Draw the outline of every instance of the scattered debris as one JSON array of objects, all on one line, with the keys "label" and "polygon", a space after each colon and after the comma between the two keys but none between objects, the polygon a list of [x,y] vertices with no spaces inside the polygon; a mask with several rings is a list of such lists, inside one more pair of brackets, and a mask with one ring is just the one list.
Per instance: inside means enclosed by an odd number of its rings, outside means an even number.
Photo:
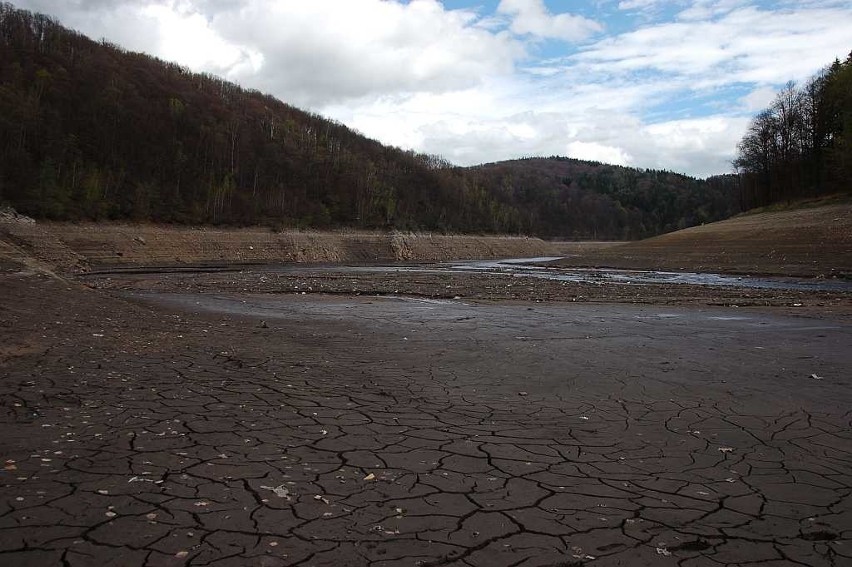
[{"label": "scattered debris", "polygon": [[152,479],[143,478],[136,476],[134,476],[128,480],[128,483],[141,482],[146,482],[158,484],[162,483],[162,481],[156,481]]},{"label": "scattered debris", "polygon": [[371,473],[369,474],[362,479],[365,481],[371,481],[376,479],[376,477],[374,473]]},{"label": "scattered debris", "polygon": [[823,380],[823,377],[817,375],[817,374],[814,373],[810,375],[810,378],[817,380]]},{"label": "scattered debris", "polygon": [[35,224],[36,221],[32,218],[17,212],[17,211],[10,207],[5,206],[0,209],[0,222],[26,224]]},{"label": "scattered debris", "polygon": [[669,551],[664,547],[656,547],[655,549],[657,554],[659,555],[666,556],[670,556],[672,555],[670,551]]},{"label": "scattered debris", "polygon": [[573,552],[572,557],[576,559],[585,560],[593,560],[597,557],[586,554],[581,547],[577,546],[572,546],[571,551]]},{"label": "scattered debris", "polygon": [[284,498],[291,501],[291,497],[289,489],[283,484],[276,487],[262,486],[260,488],[265,490],[269,490],[275,493],[276,496],[280,498]]},{"label": "scattered debris", "polygon": [[718,450],[719,452],[726,453],[730,453],[734,451],[734,448],[730,447],[719,447]]}]

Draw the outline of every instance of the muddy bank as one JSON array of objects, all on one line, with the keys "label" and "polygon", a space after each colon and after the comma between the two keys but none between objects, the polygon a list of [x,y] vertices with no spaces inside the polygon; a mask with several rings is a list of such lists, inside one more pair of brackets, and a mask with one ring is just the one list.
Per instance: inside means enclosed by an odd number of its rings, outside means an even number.
[{"label": "muddy bank", "polygon": [[425,233],[334,231],[276,231],[260,227],[234,229],[117,223],[89,223],[15,222],[0,222],[0,257],[7,262],[36,261],[54,269],[77,271],[97,266],[126,265],[162,265],[216,263],[269,263],[284,262],[341,263],[411,261],[438,261],[460,259],[521,257],[554,255],[553,245],[537,238],[501,236],[444,235]]}]

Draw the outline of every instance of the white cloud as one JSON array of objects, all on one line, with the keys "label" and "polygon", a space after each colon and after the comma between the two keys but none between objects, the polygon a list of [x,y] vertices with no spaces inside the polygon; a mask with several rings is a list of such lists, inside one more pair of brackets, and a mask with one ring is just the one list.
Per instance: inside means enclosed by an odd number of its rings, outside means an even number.
[{"label": "white cloud", "polygon": [[556,39],[573,42],[584,40],[598,32],[603,31],[603,26],[599,23],[581,16],[568,13],[551,14],[542,0],[501,0],[498,6],[497,12],[512,17],[510,29],[515,33],[521,35],[528,34],[538,38],[549,39]]},{"label": "white cloud", "polygon": [[486,77],[512,73],[516,60],[525,55],[522,45],[505,32],[491,32],[475,26],[476,16],[470,11],[448,11],[436,0],[414,0],[407,4],[377,0],[351,0],[344,3],[333,0],[291,1],[250,0],[236,9],[217,13],[210,23],[224,39],[264,54],[264,67],[250,82],[296,103],[316,108],[331,102],[364,97],[424,92],[444,92],[469,88],[481,84]]},{"label": "white cloud", "polygon": [[832,60],[837,54],[837,46],[848,44],[848,30],[852,28],[852,10],[822,9],[801,12],[791,11],[771,12],[749,7],[733,11],[713,20],[671,22],[648,26],[622,35],[607,38],[586,48],[576,59],[582,68],[598,73],[605,71],[613,73],[657,72],[691,78],[701,82],[696,87],[706,87],[746,82],[778,84],[790,79],[801,80]]},{"label": "white cloud", "polygon": [[618,3],[618,10],[644,10],[649,8],[656,7],[664,3],[667,0],[624,0]]},{"label": "white cloud", "polygon": [[[622,98],[616,92],[602,98],[600,91],[588,88],[574,96],[535,95],[525,92],[527,105],[537,107],[536,111],[525,110],[518,102],[518,91],[524,85],[504,82],[462,92],[418,96],[402,101],[389,101],[354,107],[347,105],[328,109],[331,114],[371,136],[389,141],[395,145],[443,155],[455,163],[465,165],[529,156],[559,155],[631,166],[682,171],[701,176],[730,171],[732,152],[747,125],[747,118],[719,115],[705,118],[662,122],[650,125],[645,124],[630,110],[642,93],[628,90]],[[405,121],[398,121],[398,113],[407,117]]]},{"label": "white cloud", "polygon": [[595,142],[589,142],[575,141],[567,144],[567,155],[572,158],[618,165],[630,165],[633,158],[620,147],[606,145]]},{"label": "white cloud", "polygon": [[684,20],[694,20],[696,21],[710,19],[726,14],[739,7],[747,6],[752,3],[748,0],[693,0],[692,5],[678,14],[678,18]]},{"label": "white cloud", "polygon": [[263,64],[264,57],[262,53],[224,40],[210,25],[208,21],[202,14],[195,12],[180,13],[164,5],[150,5],[140,10],[141,14],[148,16],[157,22],[159,37],[157,48],[158,55],[166,60],[175,61],[194,69],[204,69],[213,73],[227,76],[246,75],[258,72]]},{"label": "white cloud", "polygon": [[774,99],[778,91],[774,87],[764,86],[755,89],[745,96],[740,99],[740,101],[747,112],[756,112],[768,107]]},{"label": "white cloud", "polygon": [[748,123],[748,118],[720,115],[694,119],[669,121],[645,126],[641,130],[639,135],[650,143],[640,147],[641,154],[637,156],[637,161],[644,163],[657,162],[656,168],[678,171],[689,171],[696,175],[705,176],[731,170],[732,150],[740,139]]}]

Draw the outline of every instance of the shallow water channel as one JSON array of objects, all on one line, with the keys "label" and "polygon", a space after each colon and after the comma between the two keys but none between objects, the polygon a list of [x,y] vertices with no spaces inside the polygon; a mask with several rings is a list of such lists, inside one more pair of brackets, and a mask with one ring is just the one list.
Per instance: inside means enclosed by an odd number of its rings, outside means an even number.
[{"label": "shallow water channel", "polygon": [[[582,283],[635,285],[654,284],[676,284],[765,289],[812,291],[852,291],[852,280],[781,277],[760,277],[706,273],[629,270],[603,268],[559,268],[541,265],[562,258],[556,257],[537,257],[512,259],[459,261],[434,264],[369,266],[349,266],[343,269],[354,271],[387,273],[400,271],[426,273],[479,273],[508,275]],[[334,271],[341,269],[335,266]]]},{"label": "shallow water channel", "polygon": [[536,257],[493,260],[472,260],[437,263],[372,265],[306,264],[222,265],[216,264],[176,266],[107,266],[88,272],[83,276],[100,276],[112,274],[142,274],[232,272],[257,270],[277,272],[306,274],[351,272],[364,273],[469,273],[488,274],[592,284],[637,285],[660,284],[679,284],[753,289],[852,292],[852,280],[836,279],[758,276],[687,272],[632,270],[608,268],[573,268],[549,266],[548,262],[563,259],[560,257]]}]

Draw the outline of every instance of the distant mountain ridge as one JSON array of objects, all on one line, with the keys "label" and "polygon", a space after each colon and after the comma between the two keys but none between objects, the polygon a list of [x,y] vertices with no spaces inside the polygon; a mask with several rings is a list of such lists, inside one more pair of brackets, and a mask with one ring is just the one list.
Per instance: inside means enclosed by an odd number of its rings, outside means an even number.
[{"label": "distant mountain ridge", "polygon": [[[505,198],[536,219],[536,225],[542,227],[543,235],[575,238],[613,238],[630,239],[641,238],[726,218],[738,212],[738,178],[733,175],[716,176],[701,180],[668,171],[646,170],[561,157],[520,159],[481,165],[468,170],[469,177],[488,186],[497,200]],[[576,228],[570,232],[564,232],[564,226]]]},{"label": "distant mountain ridge", "polygon": [[89,39],[49,17],[0,4],[0,202],[34,217],[62,220],[124,219],[191,224],[269,225],[273,227],[347,227],[475,233],[521,233],[546,237],[619,239],[641,237],[727,217],[737,210],[736,181],[729,176],[700,180],[667,172],[648,171],[559,158],[518,160],[467,168],[454,167],[441,158],[385,146],[336,122],[305,112],[264,94],[145,55]]}]

